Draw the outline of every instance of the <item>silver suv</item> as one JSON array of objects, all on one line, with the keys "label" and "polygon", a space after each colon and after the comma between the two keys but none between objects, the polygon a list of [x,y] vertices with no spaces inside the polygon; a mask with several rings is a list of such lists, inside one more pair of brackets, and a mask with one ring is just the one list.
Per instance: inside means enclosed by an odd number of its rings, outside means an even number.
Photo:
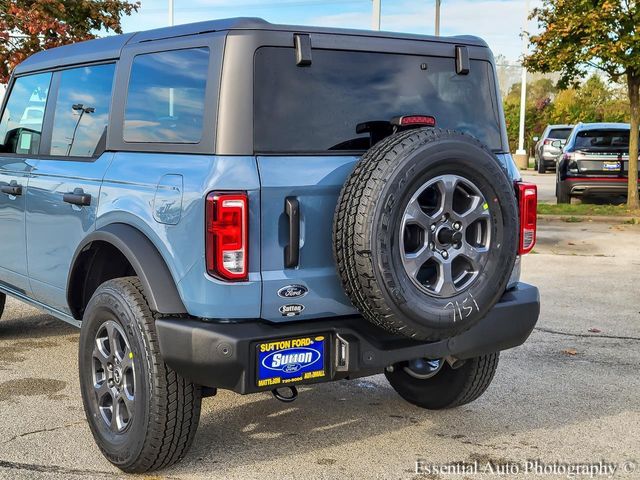
[{"label": "silver suv", "polygon": [[541,136],[537,141],[535,148],[535,168],[540,173],[545,173],[548,168],[556,168],[557,158],[561,152],[561,148],[553,145],[554,141],[559,140],[564,143],[569,136],[573,128],[573,125],[548,125]]}]

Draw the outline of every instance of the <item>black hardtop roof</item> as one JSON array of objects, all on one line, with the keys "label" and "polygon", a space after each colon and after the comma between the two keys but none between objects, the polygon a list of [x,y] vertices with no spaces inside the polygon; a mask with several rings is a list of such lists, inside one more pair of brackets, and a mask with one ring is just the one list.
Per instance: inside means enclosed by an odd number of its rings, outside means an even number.
[{"label": "black hardtop roof", "polygon": [[119,58],[121,50],[125,45],[184,36],[220,31],[247,30],[287,31],[305,33],[315,33],[371,37],[406,40],[414,40],[488,47],[482,39],[472,36],[439,37],[432,36],[378,31],[273,24],[259,18],[240,17],[236,18],[206,21],[161,28],[140,32],[111,36],[77,43],[55,48],[37,53],[29,57],[15,68],[15,74],[21,74],[71,65],[115,59]]}]

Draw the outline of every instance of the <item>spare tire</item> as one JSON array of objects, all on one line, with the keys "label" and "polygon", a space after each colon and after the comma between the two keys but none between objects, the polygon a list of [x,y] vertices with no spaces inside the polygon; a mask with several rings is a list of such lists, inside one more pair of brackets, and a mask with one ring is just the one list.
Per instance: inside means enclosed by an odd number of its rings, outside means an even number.
[{"label": "spare tire", "polygon": [[487,147],[473,137],[459,132],[432,128],[424,128],[400,132],[375,145],[360,160],[341,191],[334,219],[333,243],[338,272],[345,291],[354,305],[367,320],[390,331],[420,340],[437,340],[453,336],[467,330],[485,316],[503,294],[511,274],[517,253],[518,231],[518,214],[514,188],[498,160]]}]

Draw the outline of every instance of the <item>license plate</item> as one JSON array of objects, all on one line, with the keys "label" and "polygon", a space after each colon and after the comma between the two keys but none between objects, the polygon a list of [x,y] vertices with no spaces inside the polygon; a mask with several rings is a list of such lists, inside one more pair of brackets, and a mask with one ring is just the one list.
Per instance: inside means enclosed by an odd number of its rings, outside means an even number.
[{"label": "license plate", "polygon": [[266,387],[308,382],[325,378],[327,374],[325,358],[327,335],[315,335],[314,336],[265,341],[257,344],[257,364],[256,368],[257,374],[256,382],[258,387]]},{"label": "license plate", "polygon": [[618,161],[604,161],[603,164],[603,170],[608,171],[620,171],[621,167],[621,163]]}]

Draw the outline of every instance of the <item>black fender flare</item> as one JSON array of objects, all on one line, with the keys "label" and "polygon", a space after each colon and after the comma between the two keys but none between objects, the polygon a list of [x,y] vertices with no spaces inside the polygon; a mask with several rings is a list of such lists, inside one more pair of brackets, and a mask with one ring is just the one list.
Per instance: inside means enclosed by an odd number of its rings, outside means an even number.
[{"label": "black fender flare", "polygon": [[71,284],[78,257],[94,242],[99,241],[109,243],[120,251],[129,261],[140,281],[151,309],[162,314],[183,314],[187,312],[178,291],[174,280],[163,258],[156,247],[141,231],[127,224],[119,223],[113,223],[99,229],[88,235],[76,249],[70,269],[67,282],[67,301],[71,306]]}]

